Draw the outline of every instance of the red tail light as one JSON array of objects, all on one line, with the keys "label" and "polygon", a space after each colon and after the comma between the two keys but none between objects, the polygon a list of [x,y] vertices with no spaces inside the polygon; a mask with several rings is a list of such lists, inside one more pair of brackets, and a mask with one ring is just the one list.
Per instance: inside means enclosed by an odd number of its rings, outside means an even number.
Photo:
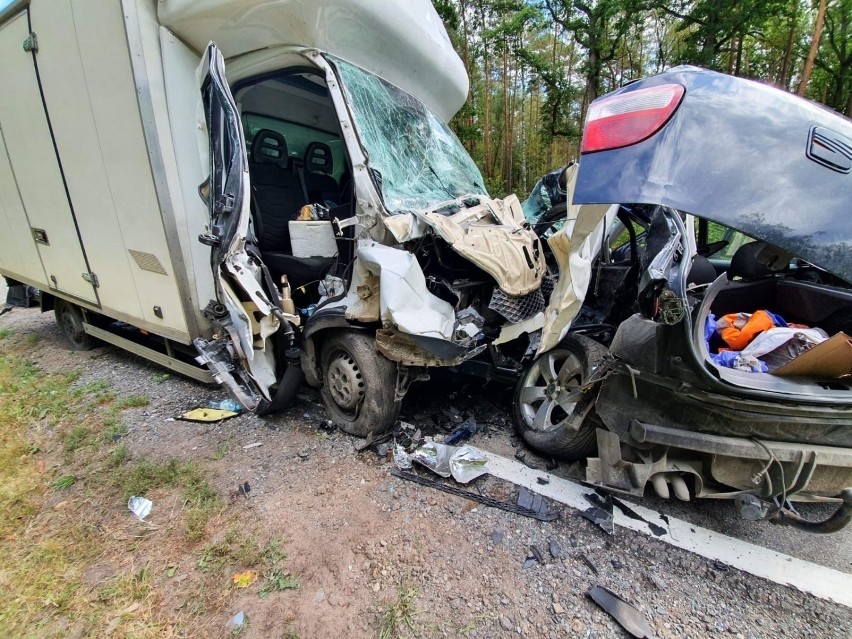
[{"label": "red tail light", "polygon": [[586,153],[629,146],[648,138],[662,128],[679,106],[684,93],[684,87],[678,84],[664,84],[604,98],[592,102],[587,115],[582,144],[582,153]]}]

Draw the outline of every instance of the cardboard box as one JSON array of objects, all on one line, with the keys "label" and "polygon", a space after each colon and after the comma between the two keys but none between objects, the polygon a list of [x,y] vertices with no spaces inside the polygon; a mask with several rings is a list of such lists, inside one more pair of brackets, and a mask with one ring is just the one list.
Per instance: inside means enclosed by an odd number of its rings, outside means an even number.
[{"label": "cardboard box", "polygon": [[852,373],[852,338],[841,332],[774,370],[771,374],[783,376],[801,376],[827,378],[838,378]]}]

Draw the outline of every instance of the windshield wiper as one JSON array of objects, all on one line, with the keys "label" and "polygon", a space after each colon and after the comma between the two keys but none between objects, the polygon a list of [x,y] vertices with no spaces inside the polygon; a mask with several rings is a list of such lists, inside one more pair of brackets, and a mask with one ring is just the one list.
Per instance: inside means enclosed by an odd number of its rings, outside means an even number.
[{"label": "windshield wiper", "polygon": [[427,167],[435,177],[442,188],[446,191],[450,198],[455,199],[457,195],[448,189],[430,163],[427,160],[426,165]]}]

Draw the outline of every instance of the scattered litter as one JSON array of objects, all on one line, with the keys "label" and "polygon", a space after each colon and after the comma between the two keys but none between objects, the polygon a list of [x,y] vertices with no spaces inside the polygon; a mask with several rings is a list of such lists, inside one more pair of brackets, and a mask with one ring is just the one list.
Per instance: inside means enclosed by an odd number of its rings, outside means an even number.
[{"label": "scattered litter", "polygon": [[611,562],[611,566],[612,564],[613,568],[618,570],[624,568],[624,565],[620,560],[616,559],[612,559]]},{"label": "scattered litter", "polygon": [[151,501],[144,497],[132,496],[128,502],[128,508],[141,522],[150,514],[153,505]]},{"label": "scattered litter", "polygon": [[544,556],[542,552],[538,547],[534,545],[530,545],[530,550],[534,558],[541,564],[545,564]]},{"label": "scattered litter", "polygon": [[244,571],[238,572],[233,575],[232,580],[234,584],[237,588],[246,588],[254,583],[258,578],[258,572],[255,570],[246,570]]},{"label": "scattered litter", "polygon": [[524,569],[528,569],[537,564],[537,560],[533,557],[527,557],[523,563],[523,567]]},{"label": "scattered litter", "polygon": [[197,408],[186,412],[179,416],[178,419],[185,421],[205,423],[222,421],[236,416],[240,413],[234,411],[210,408]]},{"label": "scattered litter", "polygon": [[605,499],[595,493],[583,495],[592,506],[588,509],[579,513],[583,517],[595,524],[605,532],[610,535],[614,535],[614,522],[612,508],[612,504],[608,494]]},{"label": "scattered litter", "polygon": [[243,410],[242,405],[238,402],[230,398],[217,401],[209,401],[207,404],[207,408],[232,412],[239,414]]},{"label": "scattered litter", "polygon": [[247,450],[255,448],[262,446],[262,442],[256,442],[249,444],[242,447],[243,450]]},{"label": "scattered litter", "polygon": [[501,544],[504,538],[504,531],[496,529],[491,532],[491,540],[494,545],[498,545]]},{"label": "scattered litter", "polygon": [[730,566],[718,559],[714,559],[711,565],[712,568],[720,572],[725,572],[729,570]]},{"label": "scattered litter", "polygon": [[376,445],[376,451],[377,455],[381,458],[386,458],[389,450],[391,449],[391,444],[386,442]]},{"label": "scattered litter", "polygon": [[442,414],[455,423],[463,423],[463,418],[461,413],[455,406],[451,406],[447,409],[442,409]]},{"label": "scattered litter", "polygon": [[563,553],[562,549],[559,543],[555,540],[549,540],[548,546],[549,552],[552,558],[557,559],[561,558]]},{"label": "scattered litter", "polygon": [[625,503],[612,495],[608,495],[608,500],[611,504],[616,506],[625,516],[635,520],[645,522],[648,526],[652,534],[658,537],[663,535],[666,533],[666,529],[654,523],[649,521],[637,513]]},{"label": "scattered litter", "polygon": [[393,476],[462,497],[485,505],[539,520],[549,522],[558,519],[558,513],[540,512],[521,507],[512,503],[505,502],[474,492],[469,491],[418,475],[413,472],[392,468],[390,472]]},{"label": "scattered litter", "polygon": [[593,574],[597,576],[599,574],[597,569],[594,565],[584,553],[580,553],[580,557],[583,562],[590,570]]},{"label": "scattered litter", "polygon": [[401,445],[395,444],[393,451],[394,462],[397,468],[406,470],[412,468],[412,458]]},{"label": "scattered litter", "polygon": [[477,426],[474,417],[470,417],[459,426],[459,428],[454,431],[444,439],[444,444],[452,446],[469,439],[477,432]]},{"label": "scattered litter", "polygon": [[329,419],[326,419],[321,421],[319,425],[319,429],[328,432],[332,432],[337,428],[333,421]]},{"label": "scattered litter", "polygon": [[536,479],[538,484],[541,485],[546,485],[550,483],[549,479],[545,477],[537,477]]},{"label": "scattered litter", "polygon": [[482,475],[488,473],[487,458],[482,454],[467,446],[459,447],[448,446],[430,441],[418,448],[411,456],[413,460],[445,478],[451,476],[458,482],[465,484]]},{"label": "scattered litter", "polygon": [[637,639],[654,639],[654,635],[643,614],[633,606],[608,589],[601,586],[595,586],[587,592],[588,596],[605,611],[613,617],[629,634]]},{"label": "scattered litter", "polygon": [[232,632],[239,629],[244,625],[245,621],[245,615],[243,611],[237,613],[227,622],[226,627],[227,630]]},{"label": "scattered litter", "polygon": [[542,495],[533,492],[522,486],[520,489],[517,503],[518,507],[532,511],[544,515],[549,515],[548,510],[547,503]]},{"label": "scattered litter", "polygon": [[238,492],[247,499],[249,496],[249,492],[251,491],[251,487],[248,481],[238,486]]}]

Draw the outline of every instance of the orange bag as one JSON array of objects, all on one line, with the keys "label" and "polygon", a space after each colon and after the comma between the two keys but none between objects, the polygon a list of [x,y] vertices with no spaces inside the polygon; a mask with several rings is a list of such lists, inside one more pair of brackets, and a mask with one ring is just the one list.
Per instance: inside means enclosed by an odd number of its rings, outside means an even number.
[{"label": "orange bag", "polygon": [[751,314],[745,313],[736,313],[725,315],[717,321],[717,330],[724,341],[734,350],[741,351],[760,333],[774,327],[775,323],[773,317],[767,312],[762,309]]}]

